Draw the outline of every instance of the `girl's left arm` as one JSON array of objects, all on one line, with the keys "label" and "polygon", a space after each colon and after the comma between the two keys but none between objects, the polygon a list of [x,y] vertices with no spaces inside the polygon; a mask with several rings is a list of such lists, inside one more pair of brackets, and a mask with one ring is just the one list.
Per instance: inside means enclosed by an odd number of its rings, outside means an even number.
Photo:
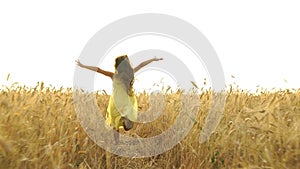
[{"label": "girl's left arm", "polygon": [[83,68],[97,72],[102,74],[111,78],[113,78],[114,73],[107,71],[104,70],[94,66],[88,66],[83,64],[78,60],[76,60],[77,65]]},{"label": "girl's left arm", "polygon": [[164,59],[162,58],[155,58],[157,57],[150,59],[145,61],[141,63],[136,67],[134,68],[134,72],[136,72],[142,68],[143,67],[149,64],[154,61],[159,61]]}]

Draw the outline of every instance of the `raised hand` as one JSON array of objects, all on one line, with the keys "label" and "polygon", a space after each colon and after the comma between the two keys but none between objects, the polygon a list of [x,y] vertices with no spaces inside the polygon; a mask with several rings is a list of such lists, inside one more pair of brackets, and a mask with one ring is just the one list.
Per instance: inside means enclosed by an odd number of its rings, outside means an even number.
[{"label": "raised hand", "polygon": [[85,66],[77,59],[77,60],[74,61],[76,62],[78,66],[83,67]]},{"label": "raised hand", "polygon": [[163,58],[156,58],[156,55],[154,59],[152,60],[157,61],[163,60]]}]

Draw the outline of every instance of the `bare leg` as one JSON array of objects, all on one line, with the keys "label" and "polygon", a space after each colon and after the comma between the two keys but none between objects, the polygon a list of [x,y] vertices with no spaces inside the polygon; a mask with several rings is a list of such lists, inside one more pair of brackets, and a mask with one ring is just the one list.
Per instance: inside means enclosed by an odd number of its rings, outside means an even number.
[{"label": "bare leg", "polygon": [[117,129],[118,130],[114,129],[115,132],[114,133],[115,144],[118,144],[119,142],[119,130]]},{"label": "bare leg", "polygon": [[122,116],[122,120],[125,131],[127,131],[133,128],[133,122],[128,119],[129,118],[123,117]]}]

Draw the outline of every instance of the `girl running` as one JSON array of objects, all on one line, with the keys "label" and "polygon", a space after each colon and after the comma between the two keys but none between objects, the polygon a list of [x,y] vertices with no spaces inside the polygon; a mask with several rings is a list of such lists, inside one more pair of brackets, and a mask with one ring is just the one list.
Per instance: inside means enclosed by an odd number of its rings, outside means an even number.
[{"label": "girl running", "polygon": [[127,131],[133,128],[133,122],[137,120],[137,116],[138,106],[136,97],[133,92],[134,74],[143,67],[149,64],[154,61],[164,60],[161,58],[153,58],[140,63],[137,67],[133,68],[132,67],[127,55],[116,57],[115,62],[115,73],[103,70],[97,67],[84,65],[78,60],[76,60],[77,65],[83,68],[97,72],[102,74],[111,78],[113,83],[113,92],[110,97],[109,104],[107,109],[106,122],[116,130],[114,137],[117,145],[119,141],[119,134],[118,132],[120,127],[123,127],[125,131]]}]

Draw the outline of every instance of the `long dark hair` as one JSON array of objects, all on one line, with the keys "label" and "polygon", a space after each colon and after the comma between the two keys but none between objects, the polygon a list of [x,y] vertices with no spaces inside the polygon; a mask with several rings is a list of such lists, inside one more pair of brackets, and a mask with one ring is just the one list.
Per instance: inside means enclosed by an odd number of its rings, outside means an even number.
[{"label": "long dark hair", "polygon": [[123,55],[118,57],[115,59],[115,69],[117,70],[117,74],[115,76],[121,79],[124,85],[127,92],[129,96],[133,95],[133,89],[134,75],[134,71],[131,65],[127,55]]}]

